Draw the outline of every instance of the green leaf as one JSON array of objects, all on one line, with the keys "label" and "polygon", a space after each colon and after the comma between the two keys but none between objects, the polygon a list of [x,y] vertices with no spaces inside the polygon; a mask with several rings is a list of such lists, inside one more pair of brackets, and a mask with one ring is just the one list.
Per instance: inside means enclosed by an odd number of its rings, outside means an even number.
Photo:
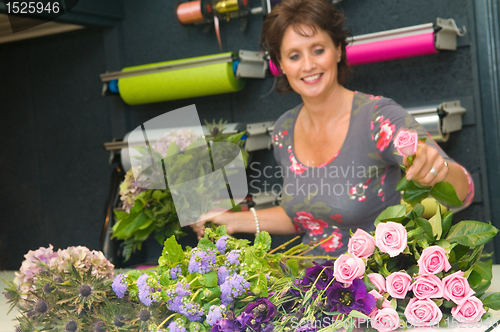
[{"label": "green leaf", "polygon": [[441,217],[442,221],[442,234],[446,235],[446,234],[449,230],[451,226],[452,222],[453,213],[450,211],[446,211],[448,212],[443,213]]},{"label": "green leaf", "polygon": [[220,236],[219,237],[227,235],[227,229],[225,225],[220,225],[222,226],[218,226],[216,230],[216,235]]},{"label": "green leaf", "polygon": [[455,248],[453,248],[452,252],[454,253],[455,261],[456,262],[457,262],[469,251],[469,247],[458,244]]},{"label": "green leaf", "polygon": [[271,243],[272,241],[270,236],[269,233],[262,231],[264,232],[260,232],[256,237],[254,246],[258,248],[267,252],[271,247]]},{"label": "green leaf", "polygon": [[443,305],[443,307],[448,308],[452,308],[456,306],[456,304],[452,301],[450,301],[444,300]]},{"label": "green leaf", "polygon": [[397,185],[395,189],[397,191],[402,191],[406,189],[410,182],[411,181],[407,180],[406,176],[403,176],[400,181]]},{"label": "green leaf", "polygon": [[413,180],[411,180],[403,194],[403,199],[407,202],[413,205],[421,202],[424,198],[428,197],[430,192],[431,192],[431,188],[429,187],[423,187],[417,183]]},{"label": "green leaf", "polygon": [[496,292],[488,296],[484,299],[482,301],[484,306],[494,310],[500,310],[500,292]]},{"label": "green leaf", "polygon": [[404,217],[406,214],[406,205],[402,204],[399,205],[391,206],[387,208],[381,213],[379,215],[375,220],[374,224],[377,225],[381,222],[391,220],[395,218]]},{"label": "green leaf", "polygon": [[446,238],[449,242],[457,242],[464,246],[470,247],[474,247],[482,245],[492,240],[494,236],[498,233],[498,229],[490,224],[483,223],[478,221],[466,220],[467,221],[462,221],[455,225],[451,227],[449,232]]},{"label": "green leaf", "polygon": [[[143,224],[147,222],[147,217],[145,213],[141,212],[132,220],[127,220],[127,223],[123,223],[122,227],[117,227],[115,231],[115,236],[119,237],[121,239],[127,239],[131,237],[134,232],[138,231]],[[133,217],[132,213],[130,216]]]},{"label": "green leaf", "polygon": [[172,236],[166,240],[164,244],[164,247],[162,252],[162,256],[160,257],[159,264],[161,266],[172,266],[176,265],[184,260],[185,256],[183,249],[182,251],[182,246],[177,243],[175,236]]},{"label": "green leaf", "polygon": [[297,259],[289,259],[286,264],[289,268],[292,275],[296,277],[298,276],[299,271],[299,267]]},{"label": "green leaf", "polygon": [[418,218],[417,217],[416,222],[419,227],[424,229],[425,233],[428,237],[432,239],[434,237],[433,234],[433,229],[431,223],[426,219],[422,218]]},{"label": "green leaf", "polygon": [[471,287],[477,294],[481,294],[487,290],[491,284],[492,274],[492,260],[485,261],[487,262],[477,261],[476,264],[472,267],[472,271],[468,278],[469,283]]},{"label": "green leaf", "polygon": [[429,219],[429,223],[431,224],[433,232],[434,237],[438,240],[441,238],[442,233],[442,229],[441,210],[440,206],[436,201],[437,208],[436,213],[434,216]]},{"label": "green leaf", "polygon": [[434,198],[443,204],[449,206],[462,206],[462,201],[458,197],[454,188],[450,183],[441,181],[435,184],[430,193]]},{"label": "green leaf", "polygon": [[158,201],[162,199],[163,198],[167,197],[170,194],[164,190],[155,190],[152,195],[152,198]]},{"label": "green leaf", "polygon": [[349,314],[350,317],[359,318],[368,319],[370,318],[366,315],[356,310],[352,310]]},{"label": "green leaf", "polygon": [[215,271],[211,271],[211,272],[204,274],[200,280],[200,281],[204,286],[209,287],[216,287],[217,285],[218,279],[217,272]]},{"label": "green leaf", "polygon": [[407,217],[414,219],[421,217],[425,211],[425,208],[422,204],[418,203],[414,205],[412,210],[407,214]]}]

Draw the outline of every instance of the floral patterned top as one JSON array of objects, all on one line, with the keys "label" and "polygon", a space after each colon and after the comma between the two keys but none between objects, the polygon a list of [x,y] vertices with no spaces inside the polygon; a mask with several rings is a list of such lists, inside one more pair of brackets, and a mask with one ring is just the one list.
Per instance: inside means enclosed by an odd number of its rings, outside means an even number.
[{"label": "floral patterned top", "polygon": [[[394,189],[401,178],[402,157],[398,155],[393,145],[393,139],[400,128],[417,130],[419,137],[428,136],[426,144],[436,147],[446,160],[452,161],[430,137],[419,123],[399,105],[391,99],[355,92],[352,106],[348,131],[340,150],[332,153],[332,157],[328,162],[316,167],[306,167],[295,156],[293,139],[295,123],[301,108],[302,104],[283,114],[275,123],[273,132],[274,154],[283,175],[282,200],[281,205],[292,220],[297,233],[305,233],[303,242],[320,241],[333,234],[331,239],[323,243],[307,254],[337,256],[347,251],[347,243],[350,236],[349,231],[355,232],[358,227],[367,231],[374,230],[373,220],[388,206],[400,204],[401,194]],[[473,184],[469,175],[470,194],[465,203],[469,205],[473,195]]]}]

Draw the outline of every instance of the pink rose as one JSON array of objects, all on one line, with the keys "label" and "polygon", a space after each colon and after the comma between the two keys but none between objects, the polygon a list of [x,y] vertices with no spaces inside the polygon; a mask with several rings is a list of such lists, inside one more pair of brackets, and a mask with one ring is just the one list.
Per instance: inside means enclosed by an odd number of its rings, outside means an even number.
[{"label": "pink rose", "polygon": [[458,321],[464,323],[470,323],[479,321],[484,313],[487,311],[483,308],[483,304],[476,296],[471,296],[462,303],[451,309],[451,313],[454,318]]},{"label": "pink rose", "polygon": [[393,222],[388,222],[384,223],[379,223],[376,228],[375,237],[376,245],[380,250],[382,252],[387,253],[392,257],[396,257],[399,253],[403,252],[407,245],[407,232],[403,225]]},{"label": "pink rose", "polygon": [[416,155],[418,144],[418,136],[417,132],[408,130],[401,130],[396,136],[394,140],[394,146],[397,150],[400,155],[404,157]]},{"label": "pink rose", "polygon": [[447,271],[451,268],[451,266],[446,255],[447,252],[442,248],[438,246],[431,246],[424,249],[420,258],[417,262],[419,267],[419,274],[422,275],[436,274],[444,270]]},{"label": "pink rose", "polygon": [[416,298],[420,299],[440,298],[443,297],[443,289],[441,280],[437,276],[433,275],[423,275],[425,276],[420,276],[416,278],[415,282],[412,284],[411,288]]},{"label": "pink rose", "polygon": [[404,299],[407,293],[410,289],[412,280],[411,276],[404,272],[396,272],[389,275],[386,279],[386,288],[388,293],[394,298],[400,299]]},{"label": "pink rose", "polygon": [[467,279],[464,276],[464,271],[458,271],[442,279],[443,291],[443,296],[446,300],[455,302],[457,304],[461,304],[469,297],[476,293],[471,289]]},{"label": "pink rose", "polygon": [[343,254],[335,260],[334,265],[334,275],[337,281],[349,284],[351,284],[354,279],[359,278],[363,276],[365,272],[365,264],[362,259],[345,254]]},{"label": "pink rose", "polygon": [[371,326],[379,331],[386,332],[395,330],[399,328],[400,322],[399,316],[396,310],[391,307],[387,308],[386,306],[381,309],[376,309],[370,314],[371,322],[370,320]]},{"label": "pink rose", "polygon": [[411,298],[404,312],[406,318],[410,324],[416,327],[431,326],[437,326],[443,315],[441,311],[434,301],[430,300],[431,299],[420,300],[416,298]]},{"label": "pink rose", "polygon": [[383,276],[379,274],[375,273],[371,273],[367,275],[369,279],[372,283],[379,291],[380,292],[386,292],[386,282]]},{"label": "pink rose", "polygon": [[352,255],[361,258],[367,258],[373,254],[375,247],[375,241],[374,237],[365,231],[361,229],[357,229],[353,236],[349,239],[348,246],[348,252]]}]

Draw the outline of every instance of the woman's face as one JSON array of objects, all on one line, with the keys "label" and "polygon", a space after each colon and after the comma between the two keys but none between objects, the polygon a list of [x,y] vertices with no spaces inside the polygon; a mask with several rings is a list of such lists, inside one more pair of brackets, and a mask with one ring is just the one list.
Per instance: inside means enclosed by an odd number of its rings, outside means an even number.
[{"label": "woman's face", "polygon": [[327,95],[338,86],[337,73],[337,65],[341,57],[341,48],[335,46],[329,34],[325,31],[318,28],[314,30],[306,25],[299,25],[299,31],[303,31],[306,36],[301,35],[294,30],[293,26],[288,27],[284,34],[280,50],[281,60],[280,65],[286,76],[293,90],[305,98],[323,97]]}]

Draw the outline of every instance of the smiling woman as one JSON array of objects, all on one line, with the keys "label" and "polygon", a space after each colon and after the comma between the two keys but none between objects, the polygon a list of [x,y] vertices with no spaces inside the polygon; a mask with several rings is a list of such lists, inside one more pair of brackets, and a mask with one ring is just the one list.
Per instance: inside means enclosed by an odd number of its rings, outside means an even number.
[{"label": "smiling woman", "polygon": [[[424,128],[400,106],[390,99],[352,91],[344,88],[349,72],[345,50],[349,33],[343,26],[345,18],[328,0],[285,0],[273,9],[264,22],[260,44],[269,54],[273,62],[281,67],[283,73],[277,86],[278,93],[294,91],[301,96],[303,103],[283,114],[274,124],[274,155],[283,172],[282,200],[280,206],[259,211],[203,215],[193,227],[200,237],[204,234],[204,221],[227,225],[228,234],[244,232],[253,233],[261,229],[273,234],[305,233],[303,243],[323,241],[309,253],[318,259],[341,255],[347,250],[349,231],[359,229],[373,231],[375,218],[389,206],[400,204],[401,193],[395,190],[401,178],[400,165],[410,166],[406,159],[399,155],[393,141],[400,129],[415,132],[420,138],[427,137],[426,142],[419,145],[412,166],[407,168],[406,177],[423,186],[432,186],[443,180],[453,185],[465,208],[471,203],[473,194],[473,184],[468,172],[449,158],[428,135]],[[337,169],[351,168],[371,170],[367,172],[332,172]]]}]

